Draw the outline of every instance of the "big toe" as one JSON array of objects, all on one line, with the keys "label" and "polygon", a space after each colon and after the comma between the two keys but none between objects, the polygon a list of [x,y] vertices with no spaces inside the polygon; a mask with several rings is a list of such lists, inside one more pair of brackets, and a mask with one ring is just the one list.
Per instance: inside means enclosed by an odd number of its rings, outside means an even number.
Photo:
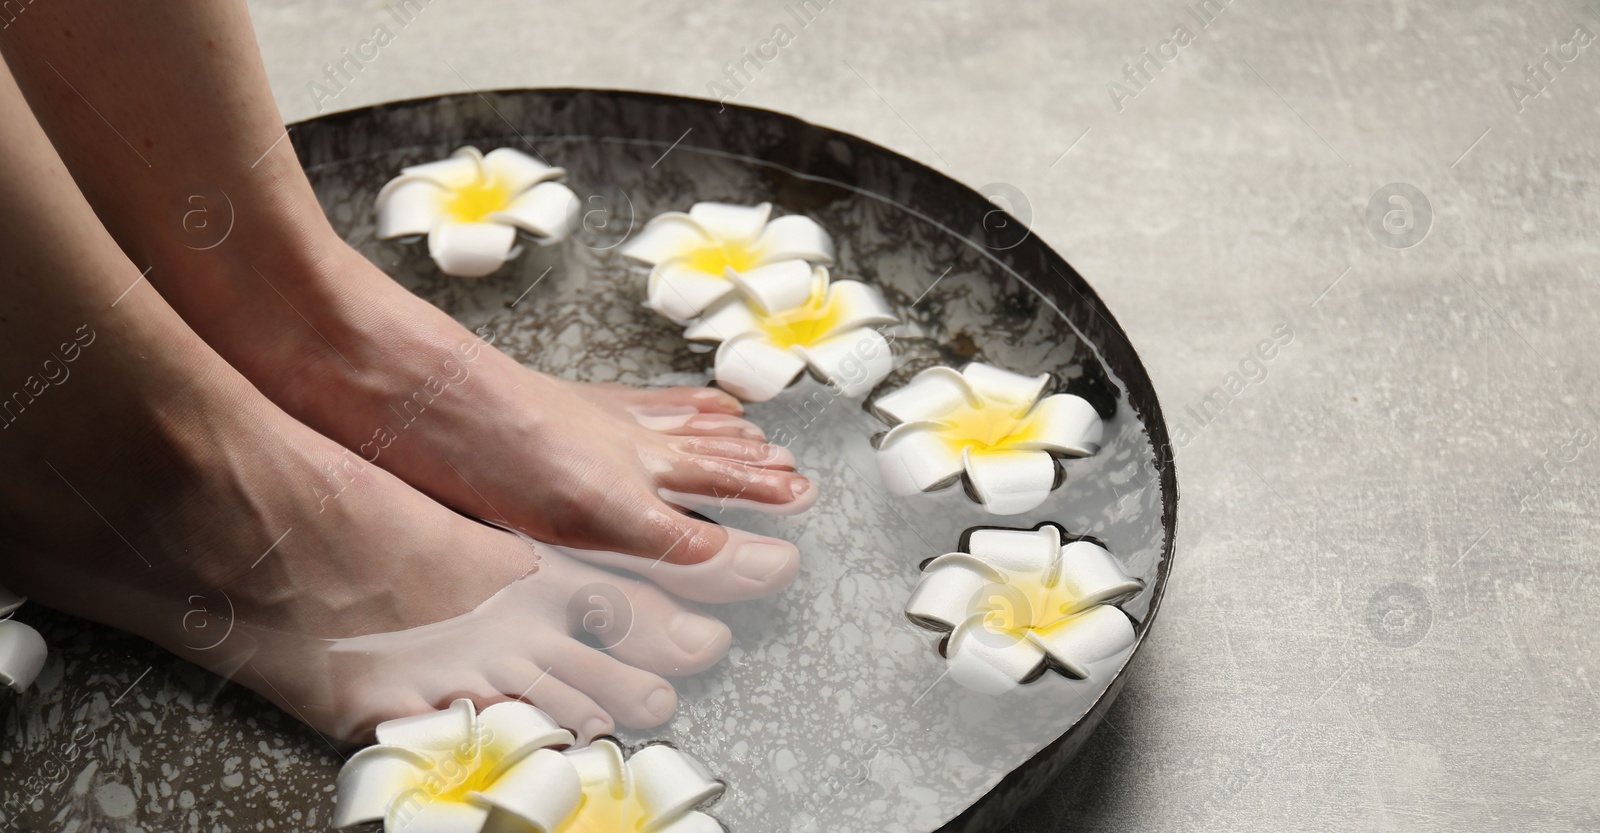
[{"label": "big toe", "polygon": [[564,552],[589,563],[627,571],[645,578],[670,593],[693,602],[714,603],[736,602],[769,596],[789,585],[798,573],[800,554],[794,545],[781,540],[680,516],[682,530],[676,550],[683,550],[683,558],[645,557],[605,550],[561,548]]},{"label": "big toe", "polygon": [[743,406],[739,399],[720,389],[705,387],[687,387],[680,386],[658,389],[648,389],[624,387],[619,391],[614,391],[613,395],[619,397],[631,407],[643,409],[656,408],[674,408],[689,407],[701,412],[737,415],[743,414]]}]

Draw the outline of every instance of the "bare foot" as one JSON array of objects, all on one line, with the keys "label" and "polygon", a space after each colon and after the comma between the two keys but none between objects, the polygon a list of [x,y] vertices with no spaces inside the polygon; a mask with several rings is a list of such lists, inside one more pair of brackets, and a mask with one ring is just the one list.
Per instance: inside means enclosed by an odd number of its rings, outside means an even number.
[{"label": "bare foot", "polygon": [[[344,242],[313,234],[317,242],[267,246],[229,239],[234,253],[177,257],[179,277],[152,278],[203,337],[270,398],[303,422],[440,501],[470,515],[494,520],[589,559],[640,572],[685,598],[722,601],[766,595],[786,585],[797,571],[798,553],[789,543],[719,526],[684,512],[709,504],[736,505],[779,513],[803,512],[817,498],[813,481],[793,471],[793,457],[741,417],[741,404],[723,392],[701,388],[644,389],[568,382],[523,367],[384,275]],[[250,253],[276,253],[274,262],[243,262]]]},{"label": "bare foot", "polygon": [[[690,390],[631,394],[571,385],[529,371],[490,347],[468,365],[458,351],[474,337],[427,304],[407,294],[337,238],[287,143],[241,2],[170,4],[157,11],[109,9],[91,20],[69,8],[41,9],[39,25],[0,32],[11,61],[100,217],[189,325],[293,417],[467,515],[500,520],[543,540],[641,557],[626,562],[682,589],[725,583],[710,592],[738,591],[749,596],[781,588],[795,574],[795,548],[783,542],[732,533],[680,510],[726,498],[780,511],[801,511],[815,498],[807,480],[789,470],[789,457],[764,446],[729,398]],[[61,188],[35,176],[24,189],[0,178],[9,226],[40,212],[39,187]],[[2,111],[13,123],[28,123],[28,165],[54,155],[31,120],[9,118],[24,111],[22,98],[12,86]],[[60,228],[27,236],[0,230],[6,264],[20,248],[67,248]],[[133,165],[103,142],[106,119],[139,140],[144,165]],[[17,162],[20,131],[0,132]],[[666,565],[706,565],[675,580]]]},{"label": "bare foot", "polygon": [[[519,697],[540,706],[585,741],[620,724],[645,727],[667,720],[677,706],[673,687],[659,674],[692,675],[721,659],[731,639],[726,626],[646,583],[624,579],[457,514],[287,416],[208,350],[146,286],[92,326],[67,379],[20,414],[0,437],[0,535],[8,552],[0,582],[40,603],[137,633],[199,664],[227,674],[329,735],[362,739],[377,722],[441,706],[462,695],[484,704]],[[119,280],[131,285],[139,275],[127,264]]]}]

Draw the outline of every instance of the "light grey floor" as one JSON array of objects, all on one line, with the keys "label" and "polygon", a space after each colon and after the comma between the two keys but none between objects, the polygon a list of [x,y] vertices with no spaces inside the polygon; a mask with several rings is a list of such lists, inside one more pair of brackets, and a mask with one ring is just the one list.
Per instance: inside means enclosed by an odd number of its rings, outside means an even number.
[{"label": "light grey floor", "polygon": [[[1036,230],[1097,286],[1143,355],[1179,436],[1180,550],[1164,610],[1123,694],[1059,791],[1024,813],[1023,830],[1600,830],[1600,755],[1596,732],[1600,569],[1596,569],[1600,270],[1600,43],[1600,4],[1384,2],[1276,5],[1253,0],[1226,2],[1205,27],[1183,2],[1023,3],[836,0],[804,27],[781,3],[432,1],[402,27],[382,3],[257,2],[251,5],[284,118],[438,93],[513,86],[603,86],[705,96],[727,65],[786,25],[794,36],[741,90],[736,101],[781,110],[888,145],[974,186],[1010,185]],[[395,36],[333,97],[307,87],[382,24]],[[1177,55],[1138,87],[1124,80],[1124,64],[1147,50]],[[1266,363],[1246,361],[1252,348],[1283,326],[1295,339]],[[1381,186],[1409,182],[1428,202],[1385,203]],[[1417,243],[1372,231],[1387,219],[1428,233]],[[1548,51],[1551,76],[1547,83],[1523,77]],[[1181,48],[1167,43],[1179,25],[1193,34]]]}]

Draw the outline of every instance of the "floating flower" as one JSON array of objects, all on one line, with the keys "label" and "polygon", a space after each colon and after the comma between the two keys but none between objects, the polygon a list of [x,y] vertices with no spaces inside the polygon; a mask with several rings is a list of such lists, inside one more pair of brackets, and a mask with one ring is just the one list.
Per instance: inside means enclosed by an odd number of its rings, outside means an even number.
[{"label": "floating flower", "polygon": [[602,739],[583,749],[559,751],[551,747],[571,745],[574,737],[537,708],[519,701],[500,702],[477,713],[470,700],[460,699],[443,711],[388,721],[377,726],[377,744],[352,755],[340,774],[333,826],[339,828],[382,819],[387,833],[418,831],[429,833],[614,833],[621,831],[676,833],[719,833],[720,823],[693,808],[719,797],[724,785],[708,777],[697,762],[670,745],[648,745],[626,759],[616,744]]},{"label": "floating flower", "polygon": [[842,396],[859,396],[869,391],[892,370],[892,351],[878,327],[898,321],[877,289],[856,281],[830,282],[826,267],[812,267],[802,260],[788,260],[728,275],[736,290],[687,329],[685,336],[689,340],[721,342],[714,361],[714,376],[721,387],[748,401],[767,401],[789,385],[808,367],[821,380],[834,386]]},{"label": "floating flower", "polygon": [[427,235],[429,254],[444,274],[472,279],[490,274],[521,252],[515,241],[520,230],[541,238],[547,244],[566,238],[578,203],[575,194],[565,185],[551,181],[565,175],[565,169],[552,167],[513,148],[500,148],[485,154],[468,145],[444,160],[404,168],[399,176],[387,183],[377,197],[378,222],[377,235],[381,239]]},{"label": "floating flower", "polygon": [[32,627],[10,619],[10,615],[25,602],[25,598],[16,595],[0,586],[0,683],[20,692],[28,688],[40,672],[47,657],[47,647],[41,635]]},{"label": "floating flower", "polygon": [[1056,456],[1087,456],[1098,452],[1104,424],[1088,401],[1068,393],[1040,397],[1050,379],[1048,373],[1033,378],[981,363],[970,363],[960,372],[940,365],[921,372],[909,384],[878,399],[873,408],[894,426],[880,441],[878,459],[885,482],[897,494],[914,494],[948,485],[964,473],[971,493],[992,514],[1015,515],[1037,507],[1058,484]]},{"label": "floating flower", "polygon": [[704,201],[693,205],[688,213],[668,212],[653,218],[635,239],[621,251],[624,255],[652,266],[647,291],[647,305],[677,323],[684,324],[736,289],[735,277],[755,269],[788,261],[831,266],[834,254],[831,238],[814,220],[797,214],[770,219],[772,205],[766,202],[752,208]]},{"label": "floating flower", "polygon": [[929,561],[906,607],[906,614],[917,625],[950,633],[943,649],[951,677],[964,686],[984,693],[1002,693],[1019,684],[1033,681],[1049,666],[1074,679],[1088,679],[1091,664],[1131,647],[1134,635],[1130,618],[1115,605],[1132,598],[1144,589],[1142,582],[1127,575],[1111,553],[1086,539],[1061,544],[1061,529],[1050,523],[1033,530],[979,529],[969,534],[966,552],[947,553]]}]

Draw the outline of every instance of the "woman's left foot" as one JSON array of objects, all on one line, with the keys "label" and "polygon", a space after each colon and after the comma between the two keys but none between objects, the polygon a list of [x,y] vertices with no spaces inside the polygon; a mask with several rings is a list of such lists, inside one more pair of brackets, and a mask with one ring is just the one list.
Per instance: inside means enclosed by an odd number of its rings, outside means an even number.
[{"label": "woman's left foot", "polygon": [[[793,470],[794,459],[786,449],[767,443],[760,429],[740,417],[743,408],[733,396],[708,388],[645,389],[569,382],[525,368],[433,306],[410,293],[341,241],[325,238],[291,256],[297,267],[240,265],[239,255],[187,254],[171,287],[152,270],[151,278],[203,337],[272,400],[299,420],[459,511],[513,527],[539,540],[573,549],[578,556],[644,573],[668,589],[688,597],[751,598],[773,592],[790,582],[798,567],[798,551],[786,542],[720,526],[684,512],[708,505],[737,505],[785,515],[804,511],[818,496],[814,482]],[[264,250],[231,239],[228,248],[248,253]]]}]

